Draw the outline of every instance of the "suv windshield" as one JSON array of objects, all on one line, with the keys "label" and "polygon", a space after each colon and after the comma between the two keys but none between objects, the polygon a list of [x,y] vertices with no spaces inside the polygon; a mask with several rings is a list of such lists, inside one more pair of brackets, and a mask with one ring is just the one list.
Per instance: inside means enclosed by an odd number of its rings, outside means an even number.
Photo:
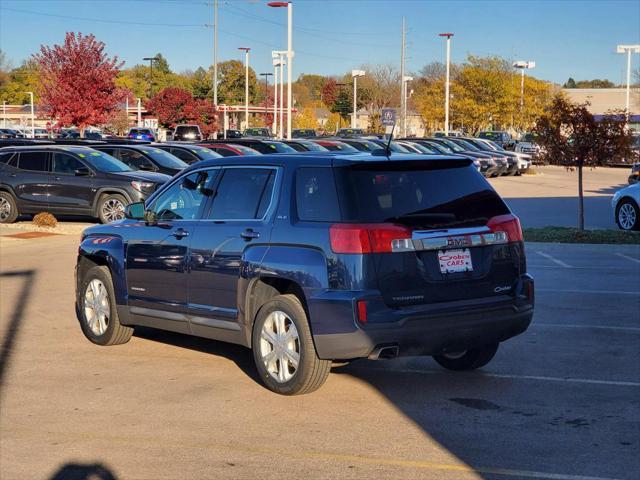
[{"label": "suv windshield", "polygon": [[129,166],[115,158],[103,152],[90,149],[85,150],[87,151],[80,151],[76,152],[80,157],[86,160],[97,170],[103,172],[119,172],[134,171]]},{"label": "suv windshield", "polygon": [[185,169],[188,165],[187,163],[179,159],[170,153],[158,148],[148,147],[140,147],[141,151],[142,151],[154,160],[160,165],[165,168],[178,169]]},{"label": "suv windshield", "polygon": [[279,142],[264,142],[264,144],[268,146],[270,150],[277,151],[275,152],[282,153],[294,153],[297,151],[296,150],[289,146],[283,143]]},{"label": "suv windshield", "polygon": [[448,147],[455,152],[463,152],[466,150],[454,142],[450,140],[442,138],[438,140],[443,143]]},{"label": "suv windshield", "polygon": [[491,217],[509,213],[507,206],[477,170],[465,161],[457,162],[453,168],[450,161],[434,161],[420,162],[420,166],[414,167],[404,165],[389,169],[384,165],[343,168],[341,174],[337,174],[338,194],[344,222],[372,223],[387,222],[403,224],[421,228],[438,228],[442,226],[461,226],[484,225]]}]

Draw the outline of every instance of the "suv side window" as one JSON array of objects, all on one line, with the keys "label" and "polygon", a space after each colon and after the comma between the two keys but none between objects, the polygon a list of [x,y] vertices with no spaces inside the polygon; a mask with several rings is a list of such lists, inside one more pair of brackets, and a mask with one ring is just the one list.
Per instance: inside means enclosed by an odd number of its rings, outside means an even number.
[{"label": "suv side window", "polygon": [[335,222],[340,221],[340,213],[333,173],[333,169],[326,167],[305,167],[297,170],[296,175],[296,202],[298,218],[304,221],[327,222]]},{"label": "suv side window", "polygon": [[9,164],[9,163],[14,155],[14,152],[6,152],[4,153],[0,153],[0,163]]},{"label": "suv side window", "polygon": [[25,170],[41,172],[48,172],[48,159],[49,153],[44,151],[40,152],[20,152],[19,159],[18,168]]},{"label": "suv side window", "polygon": [[184,176],[159,195],[149,210],[151,210],[156,213],[158,220],[189,220],[201,218],[201,209],[212,192],[209,188],[218,172],[217,170],[202,171],[196,172],[189,175]]},{"label": "suv side window", "polygon": [[228,168],[224,170],[223,176],[217,188],[215,197],[210,211],[209,218],[217,220],[242,220],[259,219],[263,217],[267,210],[271,200],[276,170],[268,168]]},{"label": "suv side window", "polygon": [[121,161],[123,162],[132,168],[140,170],[144,169],[147,170],[154,170],[156,169],[152,162],[148,159],[142,154],[134,150],[120,149],[119,154]]},{"label": "suv side window", "polygon": [[75,171],[79,169],[86,168],[86,166],[72,155],[65,153],[61,153],[55,152],[53,159],[53,173],[69,174],[74,175]]}]

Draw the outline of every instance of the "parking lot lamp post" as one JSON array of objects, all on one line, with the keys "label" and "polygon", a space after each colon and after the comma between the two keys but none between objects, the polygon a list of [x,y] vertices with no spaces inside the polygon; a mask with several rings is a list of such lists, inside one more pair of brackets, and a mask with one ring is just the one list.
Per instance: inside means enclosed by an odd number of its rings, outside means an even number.
[{"label": "parking lot lamp post", "polygon": [[401,113],[402,117],[402,124],[403,128],[402,132],[402,136],[406,136],[407,126],[407,101],[409,96],[408,89],[408,83],[413,81],[413,77],[404,75],[403,80],[403,84],[402,92],[403,96],[402,103],[403,108]]},{"label": "parking lot lamp post", "polygon": [[137,98],[137,126],[140,127],[142,126],[141,109],[141,98]]},{"label": "parking lot lamp post", "polygon": [[292,117],[291,119],[292,101],[292,78],[293,58],[294,54],[292,46],[292,1],[273,1],[268,3],[268,6],[277,8],[282,7],[286,7],[287,9],[288,24],[287,35],[287,83],[287,139],[291,140]]},{"label": "parking lot lamp post", "polygon": [[266,73],[259,73],[261,74],[259,75],[264,77],[265,87],[265,123],[266,125],[266,117],[268,113],[268,77],[273,75],[272,73],[268,72]]},{"label": "parking lot lamp post", "polygon": [[517,61],[513,63],[513,67],[521,70],[521,94],[520,105],[521,115],[523,114],[524,108],[524,73],[525,69],[531,69],[535,67],[535,61]]},{"label": "parking lot lamp post", "polygon": [[30,97],[30,104],[31,124],[31,128],[32,134],[31,138],[35,138],[35,128],[34,121],[35,117],[34,112],[34,96],[33,92],[24,92],[27,93]]},{"label": "parking lot lamp post", "polygon": [[630,109],[630,93],[631,71],[631,53],[640,53],[640,45],[617,45],[617,53],[627,53],[627,58],[626,97],[626,106],[625,110],[626,114],[626,119],[627,125],[629,121]]},{"label": "parking lot lamp post", "polygon": [[252,48],[246,47],[240,47],[237,49],[245,52],[245,128],[249,128],[249,107],[248,109],[249,101],[249,53]]},{"label": "parking lot lamp post", "polygon": [[284,92],[283,88],[284,82],[284,67],[286,64],[282,56],[282,52],[278,52],[278,65],[280,68],[280,80],[279,107],[280,111],[279,116],[279,126],[280,134],[279,138],[281,139],[285,137],[284,128]]},{"label": "parking lot lamp post", "polygon": [[351,125],[352,128],[357,128],[357,78],[364,76],[366,72],[362,70],[352,70],[353,84],[353,115]]},{"label": "parking lot lamp post", "polygon": [[274,68],[274,94],[273,117],[273,128],[274,136],[278,139],[278,68],[280,64],[278,59],[274,57],[272,61]]},{"label": "parking lot lamp post", "polygon": [[452,33],[440,33],[439,36],[442,37],[446,37],[446,69],[445,92],[445,136],[448,136],[449,132],[449,111],[450,89],[450,65],[451,37],[455,35]]},{"label": "parking lot lamp post", "polygon": [[3,102],[3,128],[6,128],[7,123],[6,112],[6,105],[7,103],[5,99]]},{"label": "parking lot lamp post", "polygon": [[149,94],[149,98],[152,98],[153,94],[153,62],[159,59],[156,57],[144,57],[143,60],[145,61],[149,61],[150,63],[150,73]]}]

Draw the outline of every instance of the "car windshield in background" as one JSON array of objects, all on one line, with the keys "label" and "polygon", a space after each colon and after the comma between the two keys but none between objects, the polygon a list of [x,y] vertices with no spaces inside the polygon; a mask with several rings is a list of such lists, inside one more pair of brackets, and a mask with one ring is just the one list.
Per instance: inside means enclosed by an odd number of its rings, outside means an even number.
[{"label": "car windshield in background", "polygon": [[535,142],[536,138],[536,136],[532,133],[526,133],[523,137],[522,141],[525,142],[531,143]]},{"label": "car windshield in background", "polygon": [[305,147],[308,151],[328,151],[328,149],[316,143],[311,141],[306,141],[308,142],[297,142],[299,143]]},{"label": "car windshield in background", "polygon": [[296,150],[289,146],[283,143],[279,142],[264,142],[269,148],[271,150],[275,152],[282,153],[294,153],[297,151]]},{"label": "car windshield in background", "polygon": [[434,228],[442,226],[460,226],[483,225],[492,217],[510,213],[505,204],[482,176],[466,162],[460,162],[459,166],[452,168],[450,162],[439,162],[433,161],[429,167],[421,168],[402,167],[386,171],[382,165],[378,168],[365,169],[360,167],[340,169],[342,173],[337,176],[339,196],[344,221],[369,223],[388,222],[403,224],[421,228]]},{"label": "car windshield in background", "polygon": [[264,128],[253,128],[249,129],[246,129],[244,133],[245,136],[262,136],[266,137],[270,136],[270,132],[268,129]]},{"label": "car windshield in background", "polygon": [[233,144],[229,144],[229,146],[241,152],[243,154],[241,155],[249,156],[253,156],[260,155],[260,152],[257,151],[249,147],[243,145]]},{"label": "car windshield in background", "polygon": [[204,160],[215,159],[222,157],[212,150],[208,148],[204,147],[196,147],[194,148],[190,148],[189,150],[200,158]]},{"label": "car windshield in background", "polygon": [[102,172],[121,172],[134,171],[129,166],[115,158],[107,154],[97,150],[87,149],[88,150],[76,151],[76,152],[80,157],[87,160],[93,167]]},{"label": "car windshield in background", "polygon": [[501,140],[502,138],[502,134],[497,132],[481,132],[479,136],[481,138],[485,138],[493,140]]},{"label": "car windshield in background", "polygon": [[167,168],[176,169],[185,169],[188,165],[187,163],[179,159],[170,153],[158,148],[148,147],[140,147],[142,151],[154,160],[163,167]]},{"label": "car windshield in background", "polygon": [[447,139],[441,138],[440,141],[445,143],[445,145],[455,152],[463,152],[466,150],[454,142],[451,141]]}]

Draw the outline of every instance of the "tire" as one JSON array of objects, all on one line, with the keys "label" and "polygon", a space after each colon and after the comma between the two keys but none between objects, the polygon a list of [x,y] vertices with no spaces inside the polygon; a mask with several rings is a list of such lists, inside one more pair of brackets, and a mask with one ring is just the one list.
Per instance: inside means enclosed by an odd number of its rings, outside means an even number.
[{"label": "tire", "polygon": [[629,198],[623,198],[618,204],[616,208],[615,220],[619,228],[627,231],[636,230],[640,230],[640,209],[634,200]]},{"label": "tire", "polygon": [[457,354],[452,353],[433,356],[434,360],[443,367],[450,370],[459,371],[466,371],[480,368],[488,364],[496,354],[499,344],[496,343],[466,350]]},{"label": "tire", "polygon": [[[254,323],[252,338],[252,345],[254,360],[260,377],[265,386],[276,393],[284,395],[297,395],[311,393],[323,385],[327,378],[333,363],[329,360],[318,359],[305,311],[295,295],[287,294],[278,296],[264,304],[259,310]],[[286,335],[297,335],[297,339],[291,339],[285,343],[275,344],[282,332]],[[297,366],[293,364],[297,354]],[[264,359],[268,354],[270,359]],[[278,348],[282,353],[278,355]]]},{"label": "tire", "polygon": [[117,194],[104,194],[99,200],[97,213],[100,222],[104,224],[113,222],[124,218],[124,208],[129,203],[124,196]]},{"label": "tire", "polygon": [[0,191],[0,223],[6,224],[15,222],[19,214],[15,200],[11,194],[4,191]]},{"label": "tire", "polygon": [[[116,345],[128,342],[133,334],[134,329],[121,324],[118,317],[114,292],[111,275],[107,267],[103,266],[95,266],[88,270],[82,280],[78,297],[78,314],[82,330],[85,336],[92,342],[99,345]],[[93,301],[97,298],[98,302]]]}]

